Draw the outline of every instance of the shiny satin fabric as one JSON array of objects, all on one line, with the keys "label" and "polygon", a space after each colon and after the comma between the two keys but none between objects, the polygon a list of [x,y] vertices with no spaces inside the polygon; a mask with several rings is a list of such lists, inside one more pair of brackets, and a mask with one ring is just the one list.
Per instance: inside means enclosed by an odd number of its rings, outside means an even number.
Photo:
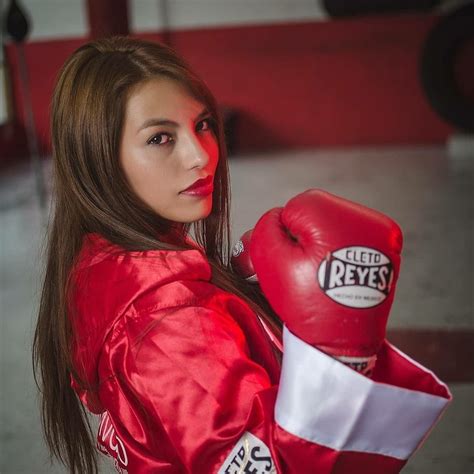
[{"label": "shiny satin fabric", "polygon": [[[265,473],[294,474],[327,473],[397,473],[407,461],[367,452],[343,452],[318,444],[286,430],[275,422],[275,406],[281,384],[281,366],[275,355],[272,339],[257,316],[243,300],[211,284],[211,268],[205,256],[198,248],[184,251],[125,251],[97,234],[87,234],[73,274],[73,290],[70,296],[69,310],[74,336],[72,348],[73,362],[81,381],[71,377],[71,385],[87,408],[101,418],[96,440],[98,449],[112,458],[118,472],[170,474],[174,473],[209,474]],[[418,390],[421,371],[415,363],[397,361],[391,355],[377,378],[381,382]],[[333,413],[337,416],[337,407],[351,399],[351,393],[326,393],[324,387],[303,397],[308,411],[326,397],[335,397]],[[329,358],[311,346],[309,369],[305,375],[311,379],[311,371],[324,370],[324,360]],[[340,363],[334,374],[335,383],[348,369]],[[430,378],[427,391],[435,393],[433,387],[437,382]]]},{"label": "shiny satin fabric", "polygon": [[[247,427],[262,422],[259,418],[253,422],[251,415],[254,411],[263,412],[258,392],[276,391],[280,369],[268,336],[260,321],[244,301],[210,284],[211,270],[205,257],[199,250],[126,252],[108,242],[99,234],[88,234],[75,270],[75,286],[70,307],[75,339],[73,350],[75,367],[92,389],[87,390],[71,377],[71,384],[90,411],[97,414],[108,412],[116,437],[126,444],[129,472],[141,472],[144,464],[161,468],[169,464],[170,472],[177,472],[184,465],[196,472],[207,472],[204,467],[223,461],[218,445],[224,447]],[[202,467],[202,452],[214,451],[215,460],[207,459]]]},{"label": "shiny satin fabric", "polygon": [[[86,235],[83,247],[74,271],[74,290],[70,308],[76,343],[73,350],[80,376],[94,386],[98,383],[97,364],[99,355],[104,343],[115,323],[129,311],[145,312],[200,303],[212,309],[229,311],[242,328],[253,350],[252,356],[271,372],[273,382],[277,382],[279,368],[262,324],[246,304],[238,298],[210,284],[211,268],[206,258],[199,250],[175,251],[126,251],[112,244],[96,233]],[[94,412],[99,413],[103,410],[99,407]]]}]

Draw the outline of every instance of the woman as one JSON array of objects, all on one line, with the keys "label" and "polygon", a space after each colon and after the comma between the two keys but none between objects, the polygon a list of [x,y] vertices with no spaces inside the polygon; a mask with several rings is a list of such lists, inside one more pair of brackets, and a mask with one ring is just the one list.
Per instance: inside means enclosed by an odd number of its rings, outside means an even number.
[{"label": "woman", "polygon": [[[72,473],[97,473],[97,452],[85,409],[100,416],[96,448],[112,457],[119,472],[141,473],[328,472],[398,472],[428,432],[450,398],[449,390],[430,373],[385,346],[379,355],[380,365],[392,374],[375,377],[373,382],[290,335],[287,344],[299,344],[311,369],[329,374],[324,383],[334,385],[334,395],[307,386],[300,394],[322,407],[331,396],[340,401],[323,409],[329,425],[346,430],[355,423],[341,417],[339,407],[352,397],[336,384],[341,379],[370,390],[392,386],[389,399],[407,398],[392,416],[400,418],[400,411],[423,413],[424,420],[408,446],[371,445],[368,433],[346,432],[347,443],[329,439],[320,418],[309,427],[291,428],[288,423],[274,421],[277,398],[283,410],[283,392],[300,380],[280,382],[282,323],[258,288],[232,271],[229,258],[229,183],[222,121],[212,94],[180,56],[167,46],[124,37],[115,37],[84,44],[66,62],[59,75],[52,100],[52,130],[55,210],[49,233],[47,264],[33,349],[35,368],[41,374],[42,416],[45,435],[51,454],[64,462]],[[401,421],[397,431],[413,429],[409,421]],[[375,407],[385,395],[375,394],[371,403]],[[390,415],[379,428],[390,430]]]}]

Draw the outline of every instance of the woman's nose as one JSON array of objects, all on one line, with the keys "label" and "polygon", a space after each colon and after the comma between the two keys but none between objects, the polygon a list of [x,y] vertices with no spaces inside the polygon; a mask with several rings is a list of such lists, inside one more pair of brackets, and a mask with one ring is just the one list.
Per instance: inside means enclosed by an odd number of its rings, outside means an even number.
[{"label": "woman's nose", "polygon": [[192,133],[188,133],[183,141],[183,158],[187,167],[192,168],[199,167],[203,167],[207,166],[210,158],[209,153],[204,144],[196,135]]}]

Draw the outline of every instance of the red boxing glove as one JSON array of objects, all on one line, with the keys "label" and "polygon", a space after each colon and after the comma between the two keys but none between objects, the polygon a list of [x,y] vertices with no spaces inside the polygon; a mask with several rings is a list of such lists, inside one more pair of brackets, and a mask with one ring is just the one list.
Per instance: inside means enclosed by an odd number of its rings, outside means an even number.
[{"label": "red boxing glove", "polygon": [[398,225],[388,217],[376,211],[320,190],[311,189],[293,198],[282,208],[275,208],[268,211],[259,219],[251,235],[250,246],[250,256],[262,290],[270,304],[288,328],[298,337],[364,374],[369,376],[375,363],[377,353],[384,341],[387,321],[399,273],[402,233]]}]

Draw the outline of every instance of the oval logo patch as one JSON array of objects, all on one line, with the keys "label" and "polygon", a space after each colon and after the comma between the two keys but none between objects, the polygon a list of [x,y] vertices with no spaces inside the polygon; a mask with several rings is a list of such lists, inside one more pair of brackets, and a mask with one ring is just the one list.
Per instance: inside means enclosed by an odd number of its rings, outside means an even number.
[{"label": "oval logo patch", "polygon": [[383,302],[390,293],[393,276],[393,267],[388,257],[376,249],[360,246],[350,246],[329,253],[319,266],[317,278],[320,286],[327,296],[338,303],[353,308],[370,308]]}]

